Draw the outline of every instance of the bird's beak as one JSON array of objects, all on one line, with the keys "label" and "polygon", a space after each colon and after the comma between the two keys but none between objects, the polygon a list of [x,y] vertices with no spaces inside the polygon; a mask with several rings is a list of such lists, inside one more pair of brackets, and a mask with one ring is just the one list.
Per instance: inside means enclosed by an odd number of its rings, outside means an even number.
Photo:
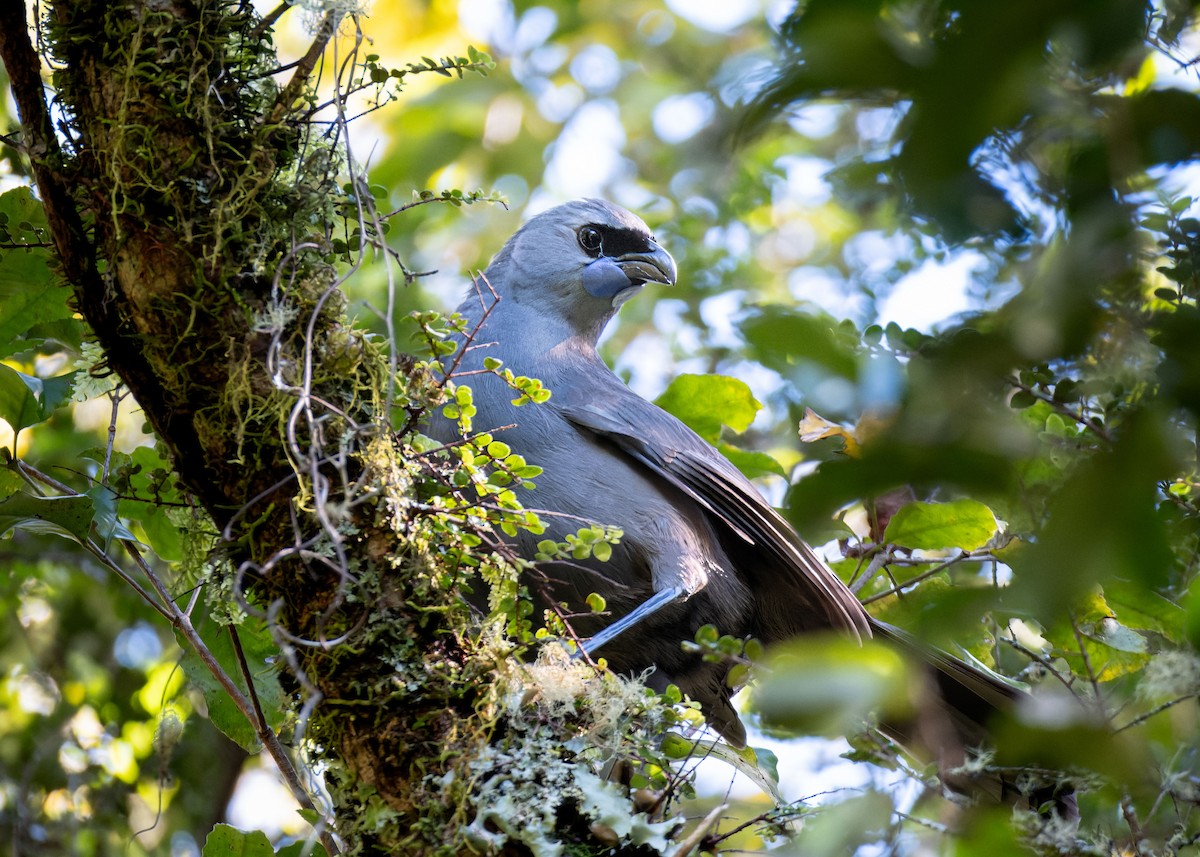
[{"label": "bird's beak", "polygon": [[613,258],[613,262],[621,269],[632,285],[640,286],[648,281],[673,286],[677,280],[677,269],[674,260],[666,250],[651,241],[649,250],[645,252],[631,252]]}]

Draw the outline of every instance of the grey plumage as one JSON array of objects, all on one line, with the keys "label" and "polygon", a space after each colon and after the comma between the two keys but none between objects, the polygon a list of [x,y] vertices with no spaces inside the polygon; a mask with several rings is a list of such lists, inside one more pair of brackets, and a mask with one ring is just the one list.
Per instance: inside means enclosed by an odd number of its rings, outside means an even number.
[{"label": "grey plumage", "polygon": [[[534,491],[521,497],[528,507],[548,511],[546,537],[520,536],[520,547],[529,556],[538,537],[561,539],[586,524],[617,525],[625,532],[609,561],[550,567],[554,598],[579,609],[590,592],[602,594],[617,618],[659,593],[676,587],[684,594],[608,644],[600,652],[617,671],[636,673],[655,666],[650,682],[661,687],[673,682],[701,704],[710,724],[736,745],[744,744],[745,732],[730,704],[726,665],[706,663],[680,649],[701,625],[712,623],[723,633],[775,642],[811,630],[834,629],[860,639],[871,635],[873,624],[856,598],[733,465],[680,421],[633,393],[604,364],[595,351],[598,337],[619,306],[647,281],[674,283],[676,266],[639,218],[605,201],[585,200],[565,204],[532,218],[496,255],[484,276],[500,299],[493,308],[491,296],[472,291],[459,309],[477,332],[460,360],[459,370],[480,370],[486,357],[500,358],[513,372],[541,379],[553,394],[546,404],[513,407],[513,391],[501,378],[485,373],[471,376],[478,428],[516,425],[501,435],[505,443],[544,470]],[[951,677],[958,684],[981,681],[982,700],[1013,695],[1011,689],[961,665],[965,673]],[[453,440],[457,428],[450,421],[435,416],[429,431],[445,441]],[[592,634],[611,619],[578,621],[577,634]]]}]

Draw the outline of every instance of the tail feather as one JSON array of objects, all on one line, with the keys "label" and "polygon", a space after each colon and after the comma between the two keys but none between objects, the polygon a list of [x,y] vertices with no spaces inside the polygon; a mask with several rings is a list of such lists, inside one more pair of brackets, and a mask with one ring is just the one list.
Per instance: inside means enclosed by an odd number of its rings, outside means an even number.
[{"label": "tail feather", "polygon": [[997,712],[1010,710],[1027,692],[1017,685],[921,642],[906,631],[871,617],[870,624],[874,637],[892,646],[905,655],[932,668],[932,676],[941,701],[947,707],[960,731],[960,738],[969,746],[977,746],[987,735],[987,724]]},{"label": "tail feather", "polygon": [[908,749],[923,748],[935,758],[943,784],[954,791],[974,796],[986,796],[1003,803],[1023,802],[1035,811],[1048,802],[1053,804],[1053,813],[1066,820],[1078,820],[1078,810],[1074,792],[1069,786],[1054,781],[1023,790],[1011,779],[992,772],[968,773],[964,766],[973,752],[989,744],[989,724],[997,714],[1012,710],[1025,695],[1026,691],[994,674],[925,644],[901,629],[872,618],[870,622],[874,636],[927,667],[926,680],[932,684],[933,694],[921,694],[916,716],[903,722],[886,722],[879,725],[882,731]]}]

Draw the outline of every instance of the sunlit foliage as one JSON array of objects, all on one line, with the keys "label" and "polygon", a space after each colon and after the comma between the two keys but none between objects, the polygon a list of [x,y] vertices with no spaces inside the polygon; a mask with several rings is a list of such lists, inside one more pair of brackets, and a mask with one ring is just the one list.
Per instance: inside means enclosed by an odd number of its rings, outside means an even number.
[{"label": "sunlit foliage", "polygon": [[[1033,687],[1051,702],[998,728],[995,765],[1062,768],[1081,786],[1078,830],[1006,808],[956,811],[927,769],[867,735],[848,754],[906,774],[872,780],[920,784],[776,806],[747,798],[693,844],[749,850],[797,833],[804,854],[843,854],[873,843],[897,853],[1177,853],[1200,842],[1197,698],[1200,693],[1200,586],[1197,582],[1200,230],[1193,201],[1200,136],[1196,32],[1188,3],[890,2],[728,3],[726,21],[707,20],[690,2],[415,3],[375,1],[361,29],[373,41],[356,54],[356,120],[343,127],[319,89],[312,115],[353,139],[330,253],[361,326],[385,334],[411,312],[450,307],[525,212],[577,195],[603,195],[641,213],[680,262],[680,286],[628,303],[604,350],[637,390],[675,412],[757,478],[877,615]],[[5,146],[0,204],[0,410],[10,466],[0,474],[0,653],[0,817],[5,837],[30,854],[196,853],[226,807],[258,739],[218,686],[198,686],[168,623],[78,541],[137,539],[154,568],[180,582],[179,599],[198,599],[198,633],[233,666],[227,598],[213,620],[192,588],[217,534],[176,482],[131,402],[113,383],[57,281],[37,200],[24,187],[28,161]],[[897,700],[896,675],[833,642],[822,659],[776,652],[748,711],[776,736],[825,732],[856,694],[876,706]],[[533,479],[537,465],[482,442],[468,461]],[[313,23],[292,9],[275,38],[285,53],[303,54]],[[757,650],[712,631],[691,642],[711,655],[756,661]],[[673,737],[662,745],[653,786],[702,747]],[[266,668],[261,693],[273,726],[289,726],[275,670]],[[848,682],[837,703],[806,710],[833,662]],[[218,827],[211,847],[272,854],[273,845]],[[775,790],[774,754],[730,761]],[[604,551],[613,533],[599,530],[545,551]],[[244,638],[260,667],[273,652],[271,637],[251,622]],[[357,34],[349,24],[326,55],[331,69],[347,56]],[[382,216],[372,224],[357,219],[363,179]],[[17,493],[33,485],[60,499],[51,511]],[[277,844],[306,830],[299,817],[269,831]],[[512,601],[514,637],[536,633]],[[960,286],[947,309],[935,296],[948,280]],[[465,383],[449,415],[470,415]],[[419,337],[399,350],[431,350]],[[806,795],[825,791],[818,771]],[[383,240],[404,266],[388,265]]]}]

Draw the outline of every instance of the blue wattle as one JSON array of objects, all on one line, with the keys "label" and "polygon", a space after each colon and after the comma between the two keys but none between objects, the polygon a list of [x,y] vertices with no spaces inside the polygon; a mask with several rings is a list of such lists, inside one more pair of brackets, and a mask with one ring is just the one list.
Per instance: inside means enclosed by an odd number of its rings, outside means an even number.
[{"label": "blue wattle", "polygon": [[582,279],[584,288],[591,296],[607,300],[611,300],[621,291],[630,287],[632,283],[622,270],[611,258],[602,256],[584,268]]}]

